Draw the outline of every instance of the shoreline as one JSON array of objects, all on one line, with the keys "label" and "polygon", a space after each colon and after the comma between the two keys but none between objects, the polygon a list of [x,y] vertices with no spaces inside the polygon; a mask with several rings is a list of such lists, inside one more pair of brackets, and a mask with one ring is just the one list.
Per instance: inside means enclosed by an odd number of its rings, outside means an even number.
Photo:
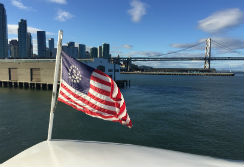
[{"label": "shoreline", "polygon": [[203,73],[195,73],[179,72],[120,72],[120,74],[133,74],[148,75],[186,75],[201,76],[233,76],[236,74],[229,72],[219,72]]}]

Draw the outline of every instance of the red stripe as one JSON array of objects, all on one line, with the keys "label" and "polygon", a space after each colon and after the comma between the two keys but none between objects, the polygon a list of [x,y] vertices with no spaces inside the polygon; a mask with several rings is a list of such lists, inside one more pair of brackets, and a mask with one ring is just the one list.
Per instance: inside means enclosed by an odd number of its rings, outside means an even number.
[{"label": "red stripe", "polygon": [[90,79],[94,81],[102,84],[107,86],[111,87],[111,84],[110,83],[99,78],[92,75],[91,75]]},{"label": "red stripe", "polygon": [[105,105],[112,106],[113,107],[120,108],[120,107],[119,103],[108,101],[98,98],[100,97],[95,96],[89,92],[88,91],[88,96],[97,101]]},{"label": "red stripe", "polygon": [[112,87],[111,91],[112,89],[110,97],[115,101],[121,101],[121,94],[119,88],[117,87],[118,92],[117,93],[116,97],[114,99],[113,95],[115,88],[114,89],[115,85],[117,86],[115,82],[112,80],[111,83],[111,89]]},{"label": "red stripe", "polygon": [[103,95],[110,97],[110,92],[107,91],[94,86],[90,84],[90,89],[92,89],[97,92]]},{"label": "red stripe", "polygon": [[106,74],[103,72],[99,70],[95,69],[94,71],[99,74],[109,78],[112,80],[111,77],[110,77]]},{"label": "red stripe", "polygon": [[[58,98],[58,101],[62,102],[72,107],[77,110],[81,111],[89,115],[97,117],[104,119],[115,118],[114,116],[105,116],[101,114],[94,112],[91,111],[85,107],[81,106],[83,108],[83,109],[78,108],[76,105],[80,106],[81,105],[77,104],[75,105],[68,102],[60,98]],[[117,122],[115,119],[114,122]],[[68,98],[67,100],[69,100]]]},{"label": "red stripe", "polygon": [[125,102],[124,102],[121,107],[120,110],[121,111],[117,114],[120,115],[124,112],[124,111],[126,108]]},{"label": "red stripe", "polygon": [[[94,104],[80,96],[76,94],[69,89],[68,89],[62,82],[61,87],[64,89],[74,97],[79,100],[86,104],[87,105],[99,111],[109,114],[113,115],[117,115],[118,114],[114,111],[102,108]],[[61,92],[63,93],[62,95],[65,93]]]},{"label": "red stripe", "polygon": [[111,82],[111,87],[110,98],[114,100],[115,100],[113,97],[114,87],[114,83],[112,79]]},{"label": "red stripe", "polygon": [[119,101],[121,100],[121,93],[119,89],[118,90],[118,94],[117,92],[116,100]]}]

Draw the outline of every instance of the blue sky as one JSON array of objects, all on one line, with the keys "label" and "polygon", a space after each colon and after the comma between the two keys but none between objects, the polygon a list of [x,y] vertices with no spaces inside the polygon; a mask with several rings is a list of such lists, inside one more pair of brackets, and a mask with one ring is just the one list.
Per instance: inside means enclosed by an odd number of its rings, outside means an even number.
[{"label": "blue sky", "polygon": [[[204,56],[204,41],[206,38],[210,37],[217,42],[227,46],[237,53],[226,53],[227,50],[213,44],[213,56],[243,56],[244,52],[244,43],[243,39],[244,31],[244,19],[243,15],[244,9],[244,0],[207,0],[203,1],[199,0],[88,0],[3,0],[7,13],[9,39],[17,38],[17,26],[18,22],[21,18],[26,19],[29,29],[33,36],[34,50],[36,53],[36,30],[45,30],[47,33],[47,39],[53,37],[57,42],[57,33],[59,29],[63,29],[64,33],[64,43],[71,41],[86,44],[88,47],[97,46],[105,42],[111,44],[111,52],[113,56],[121,55],[119,56],[165,56],[163,54],[185,48],[193,45],[202,42],[203,44],[198,47],[177,54],[167,55],[172,57],[181,56]],[[203,62],[151,62],[150,66],[161,67],[203,67]],[[240,61],[236,62],[213,62],[213,67],[220,69],[228,69],[244,71],[244,63]],[[144,65],[149,63],[140,63]]]}]

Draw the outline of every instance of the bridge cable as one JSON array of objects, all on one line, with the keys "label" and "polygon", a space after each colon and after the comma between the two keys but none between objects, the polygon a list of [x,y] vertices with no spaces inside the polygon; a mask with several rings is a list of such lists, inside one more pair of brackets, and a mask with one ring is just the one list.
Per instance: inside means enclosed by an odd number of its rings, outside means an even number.
[{"label": "bridge cable", "polygon": [[198,43],[194,45],[190,46],[186,48],[181,49],[176,51],[169,52],[164,54],[161,54],[161,56],[166,55],[178,53],[186,50],[189,49],[193,48],[202,44],[203,42],[199,43]]},{"label": "bridge cable", "polygon": [[217,42],[214,40],[211,41],[215,43],[213,44],[215,44],[224,49],[232,53],[236,53],[242,55],[244,55],[240,52],[236,51],[235,50],[228,47],[224,45],[219,43],[220,42]]}]

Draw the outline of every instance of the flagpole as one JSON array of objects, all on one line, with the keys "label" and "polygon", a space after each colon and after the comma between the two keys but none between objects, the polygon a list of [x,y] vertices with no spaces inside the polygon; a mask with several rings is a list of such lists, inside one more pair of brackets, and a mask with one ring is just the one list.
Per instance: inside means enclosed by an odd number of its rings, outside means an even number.
[{"label": "flagpole", "polygon": [[48,136],[47,140],[51,140],[52,136],[53,123],[54,115],[55,106],[57,94],[57,87],[59,75],[60,67],[61,57],[62,45],[63,31],[61,30],[59,30],[58,37],[57,51],[56,56],[55,70],[54,75],[53,89],[52,94],[51,106],[50,113],[49,125],[48,132]]}]

